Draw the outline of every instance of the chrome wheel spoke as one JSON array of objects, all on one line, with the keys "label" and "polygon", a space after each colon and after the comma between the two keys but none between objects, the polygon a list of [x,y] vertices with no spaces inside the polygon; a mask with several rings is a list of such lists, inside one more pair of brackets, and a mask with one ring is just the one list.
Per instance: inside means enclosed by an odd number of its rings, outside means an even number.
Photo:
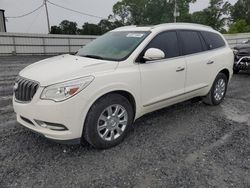
[{"label": "chrome wheel spoke", "polygon": [[113,112],[112,114],[112,107],[111,106],[107,108],[108,115],[109,117],[112,116]]},{"label": "chrome wheel spoke", "polygon": [[107,129],[106,130],[104,134],[103,133],[103,138],[107,139],[107,137],[110,131]]},{"label": "chrome wheel spoke", "polygon": [[99,135],[103,140],[107,141],[111,141],[115,140],[121,136],[125,130],[128,123],[128,114],[125,108],[122,106],[118,104],[113,104],[115,105],[111,105],[104,109],[99,118],[97,124],[97,130]]},{"label": "chrome wheel spoke", "polygon": [[123,131],[122,132],[121,128],[117,127],[116,130],[119,135],[121,135]]},{"label": "chrome wheel spoke", "polygon": [[124,116],[126,112],[125,110],[122,110],[120,114],[117,116],[120,118]]},{"label": "chrome wheel spoke", "polygon": [[117,116],[119,112],[120,108],[118,105],[115,107],[115,110],[113,114],[111,115],[116,116]]},{"label": "chrome wheel spoke", "polygon": [[220,101],[223,97],[225,93],[226,87],[226,83],[224,79],[221,79],[217,81],[215,88],[214,94],[214,98],[218,101]]},{"label": "chrome wheel spoke", "polygon": [[126,125],[127,124],[127,120],[123,120],[119,121],[119,124]]},{"label": "chrome wheel spoke", "polygon": [[114,140],[114,135],[115,137],[114,131],[113,129],[111,132],[111,141]]},{"label": "chrome wheel spoke", "polygon": [[108,119],[107,117],[102,114],[99,119],[105,122],[105,124]]},{"label": "chrome wheel spoke", "polygon": [[98,131],[102,131],[102,130],[107,128],[107,125],[105,121],[105,124],[98,126]]}]

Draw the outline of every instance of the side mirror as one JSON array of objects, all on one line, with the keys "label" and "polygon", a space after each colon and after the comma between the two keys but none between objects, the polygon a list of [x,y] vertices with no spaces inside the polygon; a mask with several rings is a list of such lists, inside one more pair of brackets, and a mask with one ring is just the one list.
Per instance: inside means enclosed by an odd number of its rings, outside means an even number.
[{"label": "side mirror", "polygon": [[149,48],[145,53],[143,59],[147,61],[158,60],[163,59],[165,58],[165,54],[162,50],[155,48]]}]

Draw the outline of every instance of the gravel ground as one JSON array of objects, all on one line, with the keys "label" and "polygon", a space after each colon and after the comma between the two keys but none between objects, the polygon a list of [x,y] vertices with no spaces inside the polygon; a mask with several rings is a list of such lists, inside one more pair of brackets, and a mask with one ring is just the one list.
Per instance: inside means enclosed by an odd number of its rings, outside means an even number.
[{"label": "gravel ground", "polygon": [[215,107],[207,106],[199,101],[193,100],[172,106],[144,116],[136,121],[134,129],[125,141],[117,147],[107,150],[100,151],[92,148],[88,144],[71,146],[54,143],[24,128],[16,122],[11,102],[12,85],[16,75],[23,68],[29,64],[47,57],[0,57],[0,187],[131,187],[250,187],[250,74],[242,73],[234,76],[228,90],[227,96],[223,104]]}]

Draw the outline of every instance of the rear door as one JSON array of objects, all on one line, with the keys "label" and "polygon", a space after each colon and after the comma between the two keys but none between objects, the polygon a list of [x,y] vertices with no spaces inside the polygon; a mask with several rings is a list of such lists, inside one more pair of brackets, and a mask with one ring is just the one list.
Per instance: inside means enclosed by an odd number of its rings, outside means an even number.
[{"label": "rear door", "polygon": [[209,83],[211,79],[211,72],[213,69],[213,58],[208,55],[208,47],[205,42],[200,33],[201,32],[190,30],[181,30],[179,31],[178,32],[179,36],[182,42],[182,54],[184,55],[187,66],[185,89],[185,93],[187,93],[200,90],[209,86]]}]

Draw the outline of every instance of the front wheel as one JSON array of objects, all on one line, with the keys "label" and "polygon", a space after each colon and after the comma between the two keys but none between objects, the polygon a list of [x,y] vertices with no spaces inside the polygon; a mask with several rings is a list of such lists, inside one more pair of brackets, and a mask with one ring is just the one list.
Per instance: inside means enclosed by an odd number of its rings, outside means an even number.
[{"label": "front wheel", "polygon": [[122,142],[126,136],[130,129],[133,122],[133,110],[131,105],[129,101],[124,97],[118,94],[109,94],[97,100],[93,105],[89,111],[85,121],[84,130],[83,134],[85,139],[93,146],[98,149],[106,149],[114,146]]},{"label": "front wheel", "polygon": [[216,78],[210,91],[207,96],[203,98],[203,102],[206,104],[211,105],[219,105],[224,99],[227,91],[228,81],[227,76],[223,73],[219,73]]}]

